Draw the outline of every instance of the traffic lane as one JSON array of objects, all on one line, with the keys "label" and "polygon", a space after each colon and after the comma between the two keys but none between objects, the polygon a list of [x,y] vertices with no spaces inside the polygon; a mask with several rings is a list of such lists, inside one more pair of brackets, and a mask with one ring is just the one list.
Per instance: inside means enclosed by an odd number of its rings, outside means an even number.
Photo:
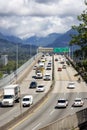
[{"label": "traffic lane", "polygon": [[[41,105],[41,109],[39,106],[40,109],[35,111],[36,112],[33,112],[32,116],[31,116],[26,120],[19,125],[17,127],[17,124],[15,128],[14,126],[14,130],[19,130],[24,129],[29,130],[27,129],[32,130],[34,129],[37,130],[42,127],[48,125],[46,124],[52,123],[52,122],[62,118],[70,114],[72,114],[84,108],[85,106],[86,108],[87,102],[85,101],[84,107],[80,107],[74,108],[72,106],[73,100],[76,95],[76,93],[67,93],[66,95],[67,99],[71,100],[69,102],[69,106],[68,104],[67,108],[55,109],[55,107],[57,103],[58,98],[63,97],[65,98],[66,97],[62,94],[64,93],[57,93],[55,94],[51,94],[49,99],[47,99],[47,101],[49,100],[49,102],[45,102],[45,104],[43,104],[43,108]],[[84,98],[84,94],[86,97],[87,93],[80,93]]]},{"label": "traffic lane", "polygon": [[[45,81],[42,80],[38,81],[42,83],[43,81],[46,85],[46,91],[45,92],[40,94],[38,92],[37,94],[35,90],[33,91],[31,90],[30,92],[29,87],[29,79],[33,80],[32,77],[33,72],[34,73],[32,70],[30,74],[29,72],[29,76],[28,74],[27,78],[25,78],[22,82],[21,84],[20,82],[21,90],[21,97],[24,95],[29,94],[33,94],[34,98],[34,103],[35,103],[42,98],[45,93],[50,89],[50,86],[52,81]],[[17,103],[16,105],[15,103],[15,106],[11,108],[12,107],[9,108],[8,106],[6,109],[6,107],[2,109],[1,107],[0,110],[1,108],[0,113],[2,116],[0,117],[1,123],[0,124],[2,125],[9,121],[10,120],[14,118],[28,109],[29,108],[23,109],[20,104],[21,103]],[[8,120],[8,117],[10,114],[10,118]]]},{"label": "traffic lane", "polygon": [[77,73],[72,67],[66,66],[66,69],[62,69],[62,71],[58,71],[58,64],[56,64],[55,67],[54,71],[55,69],[55,80],[62,80],[67,81],[68,80],[73,81],[77,81],[78,79],[79,78],[74,75]]},{"label": "traffic lane", "polygon": [[[57,61],[54,61],[54,73],[55,71],[54,75],[55,73],[55,80],[68,80],[75,81],[73,80],[77,81],[79,76],[80,75],[76,76],[75,76],[78,72],[70,65],[69,67],[66,63],[66,59],[64,63],[64,64],[61,64],[60,60]],[[66,67],[66,69],[63,69],[62,67],[65,63]],[[61,68],[62,68],[62,71],[58,71],[59,66]],[[55,57],[58,57],[59,59],[60,55],[58,55],[56,56],[54,56],[54,60],[55,60]],[[61,57],[63,57],[62,55]]]},{"label": "traffic lane", "polygon": [[[86,92],[80,92],[85,88],[86,90],[86,86],[85,85],[83,89],[83,86],[82,88],[83,84],[82,85],[81,87],[78,87],[79,91],[75,91],[78,89],[76,88],[72,90],[72,89],[67,89],[67,87],[66,86],[67,86],[67,82],[66,81],[66,85],[65,87],[65,83],[63,82],[56,82],[58,83],[54,85],[56,85],[55,88],[56,86],[56,91],[52,90],[54,91],[52,92],[51,95],[51,99],[50,97],[49,102],[46,102],[48,103],[44,105],[43,108],[39,109],[42,111],[40,113],[36,112],[38,113],[35,113],[35,117],[31,117],[34,119],[31,119],[30,124],[28,121],[28,124],[20,127],[22,128],[22,127],[26,129],[26,130],[31,128],[33,129],[37,129],[54,121],[70,114],[72,114],[86,107],[87,103],[85,99],[87,94]],[[69,100],[69,104],[67,108],[65,109],[55,109],[55,108],[58,98],[67,98]],[[73,103],[76,96],[77,97],[78,95],[79,93],[79,96],[83,98],[85,103],[83,107],[79,107],[78,109],[78,107],[74,109],[72,106]],[[52,101],[52,97],[54,97],[53,99]],[[52,96],[52,95],[56,95],[54,96]],[[37,121],[35,120],[36,118],[37,120]],[[39,121],[40,123],[40,124],[38,123]],[[66,88],[67,90],[66,92]],[[52,93],[55,93],[53,94],[52,94]],[[32,125],[31,123],[32,121]],[[26,127],[27,125],[27,129]],[[60,92],[62,93],[59,93]]]},{"label": "traffic lane", "polygon": [[[4,125],[5,123],[13,119],[19,115],[20,114],[21,114],[28,109],[29,109],[29,107],[23,108],[21,104],[21,102],[19,103],[15,103],[15,106],[13,107],[4,107],[3,110],[1,106],[0,111],[0,115],[1,113],[0,120],[0,126]],[[26,95],[28,94],[32,94],[34,99],[34,103],[32,104],[34,104],[40,100],[50,88],[51,82],[47,82],[47,84],[45,80],[46,88],[45,92],[39,93],[37,93],[34,89],[31,93],[28,89],[29,92],[26,93]],[[21,96],[22,98],[25,94],[22,94]],[[9,116],[10,114],[10,118]]]}]

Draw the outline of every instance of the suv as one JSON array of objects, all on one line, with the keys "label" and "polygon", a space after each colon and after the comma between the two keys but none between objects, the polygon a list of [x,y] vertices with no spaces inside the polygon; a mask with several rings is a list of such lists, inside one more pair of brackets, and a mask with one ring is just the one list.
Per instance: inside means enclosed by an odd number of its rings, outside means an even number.
[{"label": "suv", "polygon": [[56,107],[57,108],[66,108],[68,105],[68,100],[64,99],[58,99],[58,101]]},{"label": "suv", "polygon": [[37,82],[36,81],[32,81],[30,84],[30,87],[28,88],[36,88],[37,86]]}]

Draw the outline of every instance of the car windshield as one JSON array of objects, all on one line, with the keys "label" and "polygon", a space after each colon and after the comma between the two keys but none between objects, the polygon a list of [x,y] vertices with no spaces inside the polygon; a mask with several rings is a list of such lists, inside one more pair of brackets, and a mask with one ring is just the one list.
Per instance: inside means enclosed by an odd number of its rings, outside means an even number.
[{"label": "car windshield", "polygon": [[29,101],[31,99],[27,98],[23,98],[23,101]]},{"label": "car windshield", "polygon": [[82,100],[79,99],[75,100],[75,102],[82,102],[80,101]]},{"label": "car windshield", "polygon": [[31,85],[36,84],[36,82],[32,82]]},{"label": "car windshield", "polygon": [[42,88],[45,87],[41,85],[39,86],[38,87],[38,88]]},{"label": "car windshield", "polygon": [[63,100],[58,100],[58,103],[65,103],[67,101]]},{"label": "car windshield", "polygon": [[74,83],[69,83],[69,85],[74,85]]},{"label": "car windshield", "polygon": [[4,95],[4,99],[8,99],[9,97],[9,99],[14,97],[11,95]]}]

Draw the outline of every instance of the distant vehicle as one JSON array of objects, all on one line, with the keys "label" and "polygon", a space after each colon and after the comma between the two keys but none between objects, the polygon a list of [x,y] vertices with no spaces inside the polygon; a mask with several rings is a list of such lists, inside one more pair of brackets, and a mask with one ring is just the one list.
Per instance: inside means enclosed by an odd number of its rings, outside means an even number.
[{"label": "distant vehicle", "polygon": [[22,106],[24,107],[29,106],[33,104],[33,96],[31,95],[27,95],[23,97],[22,102]]},{"label": "distant vehicle", "polygon": [[38,85],[36,91],[37,92],[44,92],[45,90],[45,86],[43,85]]},{"label": "distant vehicle", "polygon": [[40,72],[38,73],[37,73],[35,77],[37,78],[35,79],[42,79],[43,77],[43,76],[41,72]]},{"label": "distant vehicle", "polygon": [[45,80],[51,80],[51,77],[49,73],[46,73],[43,78]]},{"label": "distant vehicle", "polygon": [[65,64],[61,67],[64,69],[66,69],[66,65]]},{"label": "distant vehicle", "polygon": [[46,69],[47,70],[51,70],[51,66],[47,66]]},{"label": "distant vehicle", "polygon": [[62,71],[62,68],[60,67],[58,67],[58,71]]},{"label": "distant vehicle", "polygon": [[58,61],[58,58],[55,58],[55,61]]},{"label": "distant vehicle", "polygon": [[45,67],[45,63],[42,61],[43,62],[39,62],[38,65],[40,67],[44,68]]},{"label": "distant vehicle", "polygon": [[35,65],[33,68],[33,70],[36,70],[37,66]]},{"label": "distant vehicle", "polygon": [[37,82],[36,81],[32,81],[30,84],[30,87],[28,88],[36,88],[37,86]]},{"label": "distant vehicle", "polygon": [[75,87],[75,83],[74,82],[70,82],[67,87],[67,88],[72,89],[76,88]]},{"label": "distant vehicle", "polygon": [[20,86],[17,84],[13,84],[11,85],[5,86],[3,89],[3,97],[1,103],[2,106],[14,106],[15,101],[16,102],[19,102],[20,96]]},{"label": "distant vehicle", "polygon": [[83,100],[80,98],[76,98],[74,101],[74,102],[73,106],[76,107],[82,107],[84,104]]},{"label": "distant vehicle", "polygon": [[68,105],[68,100],[64,99],[58,99],[58,101],[56,107],[57,108],[66,108]]}]

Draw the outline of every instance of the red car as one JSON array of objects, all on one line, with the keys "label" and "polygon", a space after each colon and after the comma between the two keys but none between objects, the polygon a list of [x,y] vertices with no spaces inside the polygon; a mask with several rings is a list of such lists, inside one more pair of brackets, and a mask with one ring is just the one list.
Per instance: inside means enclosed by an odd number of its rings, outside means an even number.
[{"label": "red car", "polygon": [[61,69],[59,66],[58,71],[62,71],[62,67]]}]

